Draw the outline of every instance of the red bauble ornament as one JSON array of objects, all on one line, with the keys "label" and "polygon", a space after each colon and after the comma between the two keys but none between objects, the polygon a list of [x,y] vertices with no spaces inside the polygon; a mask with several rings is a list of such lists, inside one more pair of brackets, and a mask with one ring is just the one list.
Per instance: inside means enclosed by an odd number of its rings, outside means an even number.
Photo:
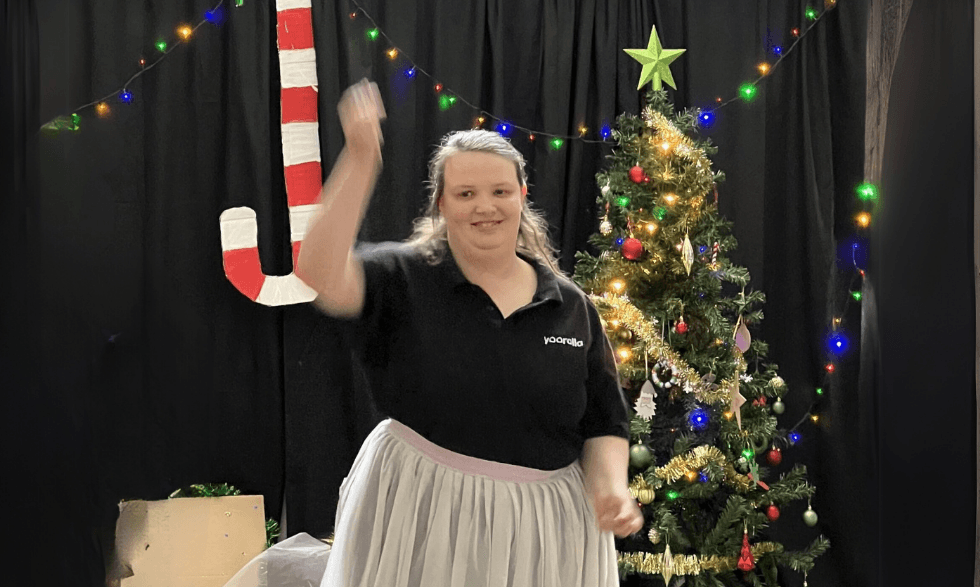
[{"label": "red bauble ornament", "polygon": [[741,570],[747,572],[752,570],[755,566],[754,558],[750,548],[747,532],[743,534],[743,542],[737,566]]},{"label": "red bauble ornament", "polygon": [[776,521],[780,515],[780,511],[777,506],[773,505],[769,505],[766,511],[767,518],[771,521]]},{"label": "red bauble ornament", "polygon": [[767,454],[767,460],[770,465],[776,466],[780,464],[782,460],[782,454],[781,449],[777,448],[772,448]]},{"label": "red bauble ornament", "polygon": [[643,245],[637,238],[627,238],[624,242],[621,248],[621,254],[627,259],[636,261],[643,254]]},{"label": "red bauble ornament", "polygon": [[642,167],[638,165],[636,165],[629,170],[629,176],[631,180],[635,183],[643,183],[647,177]]},{"label": "red bauble ornament", "polygon": [[685,334],[688,330],[688,325],[682,320],[675,325],[675,331],[679,334]]}]

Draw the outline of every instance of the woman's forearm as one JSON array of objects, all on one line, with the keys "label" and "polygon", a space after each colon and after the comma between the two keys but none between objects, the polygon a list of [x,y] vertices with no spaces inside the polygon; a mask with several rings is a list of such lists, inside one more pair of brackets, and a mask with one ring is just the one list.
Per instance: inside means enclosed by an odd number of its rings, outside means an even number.
[{"label": "woman's forearm", "polygon": [[618,493],[622,491],[628,491],[628,441],[624,438],[613,436],[602,436],[587,439],[584,444],[582,456],[582,464],[586,480],[586,487],[590,492],[599,493]]},{"label": "woman's forearm", "polygon": [[312,221],[303,240],[297,262],[296,272],[305,282],[322,295],[338,290],[342,281],[347,278],[348,259],[377,178],[380,160],[374,157],[356,156],[345,147],[341,152],[330,174],[321,191],[320,209]]}]

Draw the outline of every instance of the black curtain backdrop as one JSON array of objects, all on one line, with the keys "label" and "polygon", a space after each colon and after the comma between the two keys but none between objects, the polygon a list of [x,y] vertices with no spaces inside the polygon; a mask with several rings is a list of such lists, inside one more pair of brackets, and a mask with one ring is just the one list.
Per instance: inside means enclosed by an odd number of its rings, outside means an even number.
[{"label": "black curtain backdrop", "polygon": [[[871,377],[863,378],[860,395],[873,394],[877,409],[875,428],[880,475],[872,504],[879,508],[880,585],[970,585],[973,577],[976,490],[975,297],[973,282],[973,95],[974,2],[967,0],[936,2],[914,1],[901,44],[892,83],[882,173],[882,199],[877,227],[872,236],[871,282],[877,302],[878,337],[874,341],[879,362]],[[928,535],[936,538],[946,564],[932,565],[909,564],[906,553]],[[935,480],[916,491],[919,480]]]},{"label": "black curtain backdrop", "polygon": [[[265,496],[266,515],[276,518],[287,503],[288,534],[330,532],[339,485],[363,437],[379,417],[334,323],[306,307],[266,308],[249,302],[223,278],[217,216],[226,208],[243,205],[256,208],[265,273],[290,272],[278,107],[274,4],[249,0],[219,27],[201,27],[190,42],[132,85],[133,105],[113,104],[112,117],[100,122],[88,108],[79,133],[31,135],[36,124],[114,90],[137,68],[140,56],[152,61],[157,38],[173,39],[175,24],[196,20],[211,5],[189,0],[75,3],[67,0],[4,2],[4,141],[22,156],[4,162],[20,172],[4,174],[2,255],[11,286],[0,287],[7,461],[22,482],[5,504],[19,522],[29,570],[19,584],[102,585],[118,500],[161,498],[187,483],[226,482]],[[687,47],[673,68],[679,91],[671,92],[678,108],[730,97],[775,43],[787,47],[791,28],[804,25],[804,2],[758,2],[751,6],[706,1],[373,2],[363,4],[398,46],[454,92],[513,123],[571,135],[581,122],[594,130],[621,112],[639,112],[640,96],[635,90],[639,67],[621,49],[644,46],[655,23],[665,47]],[[850,235],[853,191],[863,168],[865,7],[863,2],[841,2],[763,84],[752,104],[735,103],[721,111],[709,135],[721,146],[714,160],[729,180],[720,186],[720,211],[734,222],[740,247],[731,257],[753,273],[753,287],[767,291],[767,321],[755,332],[771,344],[771,354],[793,391],[783,425],[797,421],[822,382],[823,336],[845,288],[835,276],[836,244]],[[785,461],[809,463],[822,522],[816,530],[801,523],[801,509],[784,511],[777,538],[794,548],[823,531],[835,542],[810,578],[810,585],[877,585],[878,568],[907,569],[917,541],[928,552],[927,533],[900,535],[877,518],[897,524],[896,509],[910,516],[907,470],[878,484],[873,448],[884,442],[887,417],[894,433],[920,449],[940,449],[947,427],[926,429],[935,447],[908,432],[909,412],[893,401],[894,388],[859,386],[856,352],[822,406],[822,426],[805,425]],[[322,156],[327,171],[343,143],[334,109],[341,90],[364,74],[379,82],[391,117],[386,124],[385,168],[361,235],[365,240],[402,239],[424,202],[425,162],[439,136],[471,125],[476,113],[462,105],[440,112],[428,82],[408,80],[363,36],[364,19],[349,20],[347,2],[315,6]],[[517,134],[513,143],[527,156],[534,202],[545,211],[563,252],[563,268],[596,228],[594,175],[608,150],[572,141],[558,154]],[[875,285],[885,325],[886,295],[937,294],[953,273],[893,272],[907,280]],[[917,111],[932,112],[947,77],[929,69],[934,84],[915,85],[929,64],[921,58],[908,59],[923,71],[905,75]],[[947,468],[933,507],[956,502],[947,487],[975,487],[967,453]],[[923,48],[943,37],[950,56],[973,37],[937,27],[924,32]],[[918,145],[953,140],[954,118],[924,127]],[[952,355],[925,352],[920,375],[937,391],[947,371],[928,368]],[[902,338],[881,338],[865,318],[865,336],[882,346],[881,374],[869,378],[882,387],[890,364],[884,340],[898,346]],[[896,325],[929,325],[919,299],[905,301]],[[954,411],[944,394],[930,402],[937,422]],[[936,176],[926,163],[904,186]],[[927,208],[949,214],[946,238],[954,232],[953,206]],[[952,329],[958,315],[950,310],[939,323]],[[871,396],[880,412],[857,409]],[[786,573],[786,586],[802,584],[799,574]],[[895,168],[913,174],[915,157]],[[853,332],[860,328],[857,314],[847,318]],[[37,545],[57,542],[57,555]],[[885,494],[900,500],[886,509]],[[972,511],[973,496],[959,510]]]}]

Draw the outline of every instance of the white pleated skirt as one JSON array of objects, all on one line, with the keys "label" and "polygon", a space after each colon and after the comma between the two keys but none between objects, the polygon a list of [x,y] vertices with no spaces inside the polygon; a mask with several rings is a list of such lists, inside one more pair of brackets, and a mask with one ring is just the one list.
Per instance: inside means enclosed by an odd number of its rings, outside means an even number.
[{"label": "white pleated skirt", "polygon": [[432,443],[405,425],[389,418],[377,426],[363,444],[349,474],[342,485],[335,524],[334,541],[320,587],[612,587],[620,585],[613,533],[598,531],[594,511],[585,494],[583,471],[578,461],[557,471],[545,471],[488,461],[455,453]]}]

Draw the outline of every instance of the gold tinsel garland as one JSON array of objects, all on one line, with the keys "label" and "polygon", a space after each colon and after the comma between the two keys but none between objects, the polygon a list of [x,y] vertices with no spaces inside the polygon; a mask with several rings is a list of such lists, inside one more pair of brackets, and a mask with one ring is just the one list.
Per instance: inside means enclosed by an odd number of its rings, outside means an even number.
[{"label": "gold tinsel garland", "polygon": [[720,383],[716,389],[706,386],[699,373],[688,365],[655,330],[651,322],[627,298],[606,293],[601,296],[589,296],[600,310],[604,307],[610,310],[607,320],[617,320],[632,331],[645,345],[648,353],[653,357],[665,357],[679,373],[679,378],[685,390],[693,391],[696,398],[704,404],[722,404],[730,402],[733,389],[737,389],[740,375],[746,371],[746,363],[740,352],[733,352],[737,370],[734,374]]},{"label": "gold tinsel garland", "polygon": [[[696,555],[672,555],[673,565],[673,575],[697,575],[703,572],[722,572],[737,569],[738,556],[731,556],[725,557],[714,555],[703,557]],[[660,574],[664,566],[664,554],[644,553],[621,553],[618,561],[629,563],[640,573],[649,574]],[[783,551],[782,546],[776,543],[768,542],[761,542],[750,547],[753,555],[756,559],[765,554]]]},{"label": "gold tinsel garland", "polygon": [[[704,150],[697,147],[694,141],[680,130],[664,115],[648,106],[642,112],[645,125],[653,131],[648,140],[650,147],[650,156],[644,160],[652,175],[665,184],[677,187],[677,195],[684,195],[683,201],[688,208],[685,225],[690,225],[696,223],[704,211],[705,196],[712,187],[714,179],[711,169],[711,162]],[[682,161],[676,161],[675,154]]]},{"label": "gold tinsel garland", "polygon": [[743,493],[748,492],[751,486],[751,480],[745,475],[738,474],[732,465],[717,447],[708,445],[703,445],[695,448],[683,455],[676,456],[663,466],[655,469],[655,476],[668,483],[674,482],[685,476],[688,472],[701,470],[709,463],[716,463],[725,471],[724,482]]}]

